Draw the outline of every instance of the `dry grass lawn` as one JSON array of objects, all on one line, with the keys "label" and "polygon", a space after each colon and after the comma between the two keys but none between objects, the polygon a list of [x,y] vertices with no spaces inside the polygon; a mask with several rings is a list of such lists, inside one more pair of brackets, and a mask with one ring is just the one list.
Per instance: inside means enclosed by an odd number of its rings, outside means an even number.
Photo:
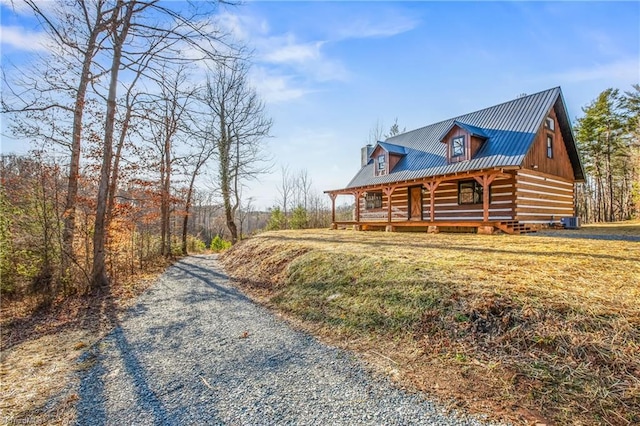
[{"label": "dry grass lawn", "polygon": [[85,348],[96,341],[98,336],[87,331],[77,330],[60,332],[55,335],[48,335],[21,343],[3,354],[0,366],[0,377],[3,395],[0,404],[0,423],[5,424],[71,424],[75,418],[74,403],[78,398],[74,390],[77,379],[71,379],[76,359]]},{"label": "dry grass lawn", "polygon": [[[335,344],[355,350],[409,388],[427,391],[470,410],[521,422],[536,421],[563,424],[603,424],[628,425],[640,422],[640,242],[563,238],[561,233],[544,236],[400,233],[312,230],[263,233],[238,245],[222,256],[228,271],[255,298],[283,313],[292,321]],[[626,235],[640,235],[640,223],[619,225]],[[622,232],[601,227],[582,229],[583,234]]]}]

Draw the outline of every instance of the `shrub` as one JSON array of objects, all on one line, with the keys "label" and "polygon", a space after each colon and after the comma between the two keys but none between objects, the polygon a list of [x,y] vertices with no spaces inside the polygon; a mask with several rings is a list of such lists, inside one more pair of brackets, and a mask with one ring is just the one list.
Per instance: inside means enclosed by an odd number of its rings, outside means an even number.
[{"label": "shrub", "polygon": [[219,235],[215,235],[217,236],[212,240],[210,247],[211,250],[215,252],[219,252],[224,251],[230,248],[232,244],[230,243],[232,242],[222,239]]},{"label": "shrub", "polygon": [[193,253],[201,253],[205,251],[206,249],[206,243],[199,238],[194,236],[188,235],[187,238],[187,246],[188,252]]},{"label": "shrub", "polygon": [[303,206],[298,206],[293,210],[291,219],[290,224],[291,229],[306,229],[308,226],[308,216],[307,211]]},{"label": "shrub", "polygon": [[268,230],[278,230],[285,229],[286,225],[286,218],[284,214],[280,208],[276,206],[271,210],[271,214],[266,228]]}]

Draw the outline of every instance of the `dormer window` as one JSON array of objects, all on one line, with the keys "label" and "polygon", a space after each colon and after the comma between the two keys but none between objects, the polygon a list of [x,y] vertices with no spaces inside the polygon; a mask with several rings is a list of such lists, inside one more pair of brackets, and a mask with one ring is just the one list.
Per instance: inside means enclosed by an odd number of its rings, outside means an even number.
[{"label": "dormer window", "polygon": [[457,157],[464,156],[465,152],[465,140],[464,136],[457,136],[452,139],[452,148],[451,146],[452,151],[450,152],[452,152],[451,156],[453,157]]},{"label": "dormer window", "polygon": [[549,130],[554,131],[555,129],[555,120],[551,117],[546,117],[545,122],[545,128]]},{"label": "dormer window", "polygon": [[383,153],[383,155],[379,155],[377,160],[378,164],[378,171],[380,172],[384,172],[386,169],[386,157]]}]

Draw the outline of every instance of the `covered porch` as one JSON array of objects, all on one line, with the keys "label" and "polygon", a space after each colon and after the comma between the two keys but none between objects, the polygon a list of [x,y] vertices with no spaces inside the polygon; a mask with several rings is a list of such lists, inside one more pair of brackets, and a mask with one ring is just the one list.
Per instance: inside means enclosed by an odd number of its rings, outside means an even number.
[{"label": "covered porch", "polygon": [[[515,178],[513,172],[500,168],[438,176],[345,189],[325,191],[332,199],[332,229],[351,228],[358,230],[384,230],[388,232],[407,230],[434,232],[447,231],[474,232],[490,234],[498,230],[511,234],[530,232],[532,229],[515,221]],[[350,220],[336,220],[336,198],[340,195],[349,195],[354,197],[355,201],[353,216]]]}]

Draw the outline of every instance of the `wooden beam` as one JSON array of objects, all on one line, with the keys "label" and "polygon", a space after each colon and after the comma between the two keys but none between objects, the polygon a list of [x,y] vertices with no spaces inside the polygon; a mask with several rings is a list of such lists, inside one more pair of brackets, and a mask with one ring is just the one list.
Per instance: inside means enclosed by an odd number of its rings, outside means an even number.
[{"label": "wooden beam", "polygon": [[335,226],[335,201],[337,197],[338,194],[334,193],[330,193],[329,195],[331,199],[332,205],[332,226]]},{"label": "wooden beam", "polygon": [[359,190],[352,192],[355,197],[355,203],[356,219],[355,217],[356,223],[360,223],[360,198],[362,193],[363,192]]},{"label": "wooden beam", "polygon": [[430,182],[426,182],[423,184],[430,193],[430,221],[433,222],[435,218],[435,192],[437,188],[444,179],[437,179]]},{"label": "wooden beam", "polygon": [[488,223],[489,219],[489,207],[490,201],[489,197],[490,187],[491,183],[496,179],[497,174],[487,174],[480,176],[473,177],[481,186],[482,184],[483,190],[483,221]]},{"label": "wooden beam", "polygon": [[392,207],[391,196],[394,191],[395,191],[396,187],[394,186],[389,186],[391,187],[387,187],[383,188],[383,193],[387,196],[388,212],[388,223],[391,223],[392,217]]}]

